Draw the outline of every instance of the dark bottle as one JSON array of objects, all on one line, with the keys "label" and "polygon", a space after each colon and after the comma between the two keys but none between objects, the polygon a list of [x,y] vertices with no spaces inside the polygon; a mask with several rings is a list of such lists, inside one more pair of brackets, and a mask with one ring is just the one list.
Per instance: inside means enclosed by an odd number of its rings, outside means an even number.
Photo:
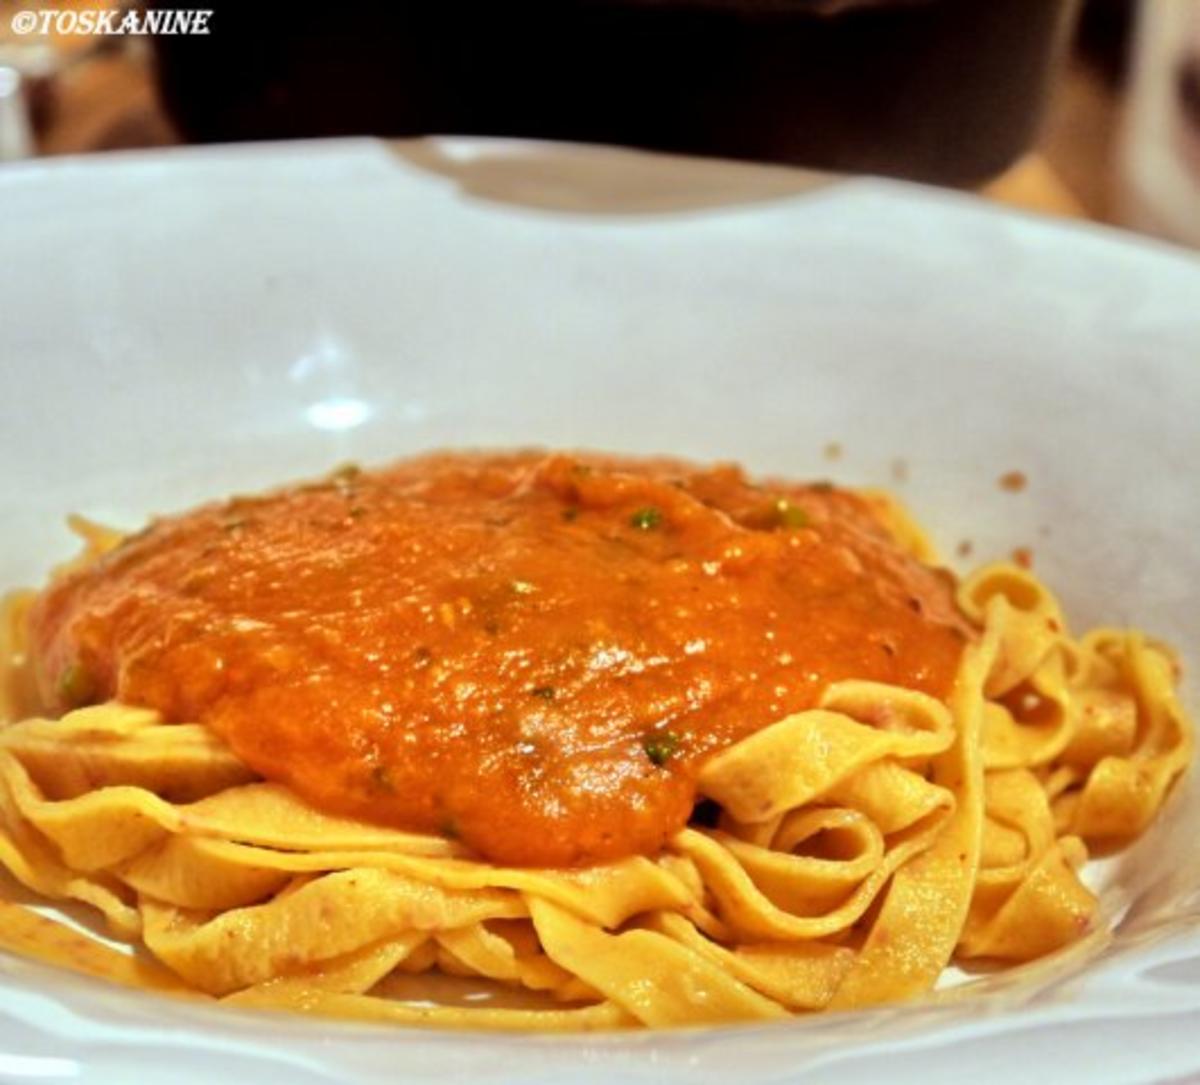
[{"label": "dark bottle", "polygon": [[1076,8],[1075,0],[514,0],[397,2],[389,5],[258,5],[239,0],[207,0],[214,10],[208,37],[161,37],[156,40],[162,95],[186,139],[212,141],[365,133],[387,136],[456,133],[522,136],[627,144],[673,151],[889,174],[955,184],[976,183],[1002,170],[1031,142],[1052,69]]}]

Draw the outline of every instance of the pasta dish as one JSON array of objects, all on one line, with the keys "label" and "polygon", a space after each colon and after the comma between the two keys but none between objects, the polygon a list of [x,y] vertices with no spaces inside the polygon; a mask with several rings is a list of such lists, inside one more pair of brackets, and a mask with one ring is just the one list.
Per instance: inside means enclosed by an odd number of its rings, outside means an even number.
[{"label": "pasta dish", "polygon": [[[0,617],[0,864],[10,875],[0,907],[0,947],[130,985],[233,1004],[408,1024],[540,1030],[670,1026],[764,1019],[913,998],[932,989],[950,963],[1018,963],[1042,957],[1100,930],[1104,918],[1079,873],[1090,854],[1124,847],[1149,825],[1191,757],[1191,727],[1176,695],[1180,668],[1170,647],[1137,630],[1101,628],[1073,636],[1055,596],[1025,567],[992,563],[958,582],[892,497],[825,484],[752,479],[734,465],[525,451],[432,454],[371,471],[346,466],[319,480],[157,519],[130,536],[77,520],[86,548],[41,590],[12,592]],[[31,905],[40,900],[84,904],[137,953],[120,952]],[[490,992],[487,999],[436,996],[445,976],[450,987]]]}]

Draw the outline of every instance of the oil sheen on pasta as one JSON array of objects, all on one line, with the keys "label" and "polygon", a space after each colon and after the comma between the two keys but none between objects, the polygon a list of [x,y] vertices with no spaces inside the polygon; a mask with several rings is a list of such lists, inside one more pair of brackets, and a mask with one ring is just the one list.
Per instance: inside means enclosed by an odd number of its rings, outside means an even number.
[{"label": "oil sheen on pasta", "polygon": [[318,807],[404,828],[451,834],[492,862],[531,865],[581,864],[654,851],[686,823],[695,802],[695,774],[706,756],[791,713],[811,707],[830,681],[869,678],[946,697],[971,628],[955,608],[949,575],[925,567],[896,544],[867,499],[829,486],[752,482],[737,467],[698,468],[681,462],[522,452],[503,454],[436,454],[372,472],[342,470],[324,481],[214,505],[156,522],[98,561],[55,582],[32,607],[30,630],[42,698],[57,710],[111,698],[156,709],[170,721],[203,721],[259,774],[288,785]]}]

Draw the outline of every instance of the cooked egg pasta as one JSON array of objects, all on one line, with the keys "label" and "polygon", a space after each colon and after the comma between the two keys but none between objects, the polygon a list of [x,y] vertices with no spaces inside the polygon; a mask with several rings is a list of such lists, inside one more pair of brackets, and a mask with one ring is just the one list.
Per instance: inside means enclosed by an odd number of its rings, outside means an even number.
[{"label": "cooked egg pasta", "polygon": [[[1073,640],[1055,598],[1028,571],[994,564],[962,583],[958,602],[983,631],[966,649],[948,702],[905,689],[860,680],[833,683],[815,708],[780,721],[712,757],[700,771],[699,791],[721,809],[718,825],[683,829],[661,854],[578,869],[504,868],[478,861],[451,839],[388,829],[322,813],[280,786],[259,780],[201,725],[162,723],[155,713],[114,703],[80,709],[57,720],[18,717],[28,695],[21,628],[26,596],[11,596],[0,619],[4,656],[0,742],[0,862],[16,882],[44,899],[87,904],[103,916],[109,933],[140,948],[128,958],[11,900],[0,903],[0,946],[122,983],[233,1003],[401,1024],[518,1029],[599,1029],[760,1019],[909,998],[930,989],[953,958],[1026,961],[1076,941],[1098,924],[1096,899],[1077,877],[1090,848],[1124,845],[1147,826],[1191,756],[1191,727],[1176,698],[1177,667],[1169,649],[1135,631],[1098,630]],[[412,977],[438,972],[523,994],[508,1005],[433,1004],[410,998]]]}]

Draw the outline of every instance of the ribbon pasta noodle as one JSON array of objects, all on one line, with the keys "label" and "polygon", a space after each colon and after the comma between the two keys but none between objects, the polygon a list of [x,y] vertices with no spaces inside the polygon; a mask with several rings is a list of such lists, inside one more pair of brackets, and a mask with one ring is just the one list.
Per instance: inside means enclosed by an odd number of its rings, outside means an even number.
[{"label": "ribbon pasta noodle", "polygon": [[[3,615],[0,753],[0,862],[14,881],[41,899],[84,904],[101,915],[111,935],[142,948],[129,957],[31,910],[14,894],[0,905],[0,946],[90,974],[179,996],[398,1024],[548,1030],[659,1027],[756,1020],[912,998],[930,990],[951,961],[1028,962],[1076,941],[1100,923],[1097,901],[1078,875],[1091,850],[1124,846],[1145,829],[1190,759],[1192,730],[1176,696],[1177,666],[1170,649],[1138,632],[1102,629],[1073,638],[1054,596],[1027,570],[991,564],[958,586],[958,605],[981,632],[964,647],[948,699],[861,678],[831,682],[816,705],[755,732],[706,759],[697,778],[698,791],[719,816],[687,825],[659,851],[578,867],[542,868],[486,862],[447,836],[396,829],[322,811],[285,786],[263,780],[204,725],[165,722],[153,711],[113,702],[78,708],[55,720],[28,715],[26,593],[9,597]],[[434,972],[512,992],[484,1006],[413,998]]]}]

